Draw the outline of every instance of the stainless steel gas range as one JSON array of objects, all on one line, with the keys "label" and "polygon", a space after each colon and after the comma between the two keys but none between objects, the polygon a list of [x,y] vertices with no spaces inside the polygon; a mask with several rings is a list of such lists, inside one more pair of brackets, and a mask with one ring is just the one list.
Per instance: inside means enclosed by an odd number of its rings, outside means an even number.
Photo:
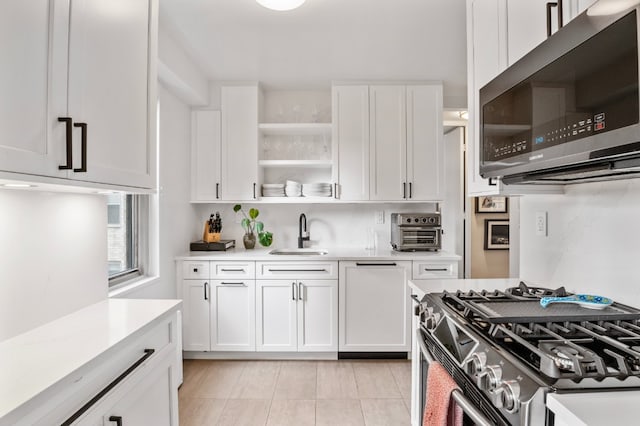
[{"label": "stainless steel gas range", "polygon": [[428,293],[416,305],[418,320],[417,341],[419,349],[420,380],[418,401],[422,402],[420,413],[424,410],[424,394],[428,364],[434,360],[440,362],[456,381],[461,389],[452,395],[462,408],[471,424],[488,425],[554,425],[553,413],[546,409],[546,396],[550,393],[573,393],[633,390],[640,390],[640,310],[618,303],[600,310],[589,309],[578,305],[553,304],[544,309],[539,303],[542,296],[566,296],[564,288],[553,290],[529,287],[522,283],[504,291],[483,291]]}]

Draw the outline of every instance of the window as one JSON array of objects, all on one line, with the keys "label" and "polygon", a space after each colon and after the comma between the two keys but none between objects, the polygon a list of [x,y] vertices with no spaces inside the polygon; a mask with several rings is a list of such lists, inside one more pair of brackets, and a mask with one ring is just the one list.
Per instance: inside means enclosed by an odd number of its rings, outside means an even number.
[{"label": "window", "polygon": [[127,194],[110,194],[107,201],[108,263],[109,287],[121,283],[142,274],[142,270],[139,260],[139,248],[140,244],[139,233],[140,204],[143,196]]}]

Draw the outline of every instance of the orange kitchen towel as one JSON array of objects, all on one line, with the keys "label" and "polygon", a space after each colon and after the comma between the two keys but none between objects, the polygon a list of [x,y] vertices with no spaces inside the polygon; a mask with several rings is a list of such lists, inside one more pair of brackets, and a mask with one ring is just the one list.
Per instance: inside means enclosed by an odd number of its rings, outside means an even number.
[{"label": "orange kitchen towel", "polygon": [[427,377],[427,385],[425,409],[423,419],[423,426],[462,426],[463,416],[462,410],[451,397],[452,391],[459,388],[454,380],[439,362],[434,361],[428,366]]}]

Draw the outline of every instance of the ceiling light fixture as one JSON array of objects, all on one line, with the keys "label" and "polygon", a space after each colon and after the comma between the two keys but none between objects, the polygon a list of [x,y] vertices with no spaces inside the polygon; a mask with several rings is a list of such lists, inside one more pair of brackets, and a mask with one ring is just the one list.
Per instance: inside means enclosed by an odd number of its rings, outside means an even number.
[{"label": "ceiling light fixture", "polygon": [[256,0],[259,4],[266,8],[273,10],[280,11],[286,11],[295,9],[302,5],[306,0]]}]

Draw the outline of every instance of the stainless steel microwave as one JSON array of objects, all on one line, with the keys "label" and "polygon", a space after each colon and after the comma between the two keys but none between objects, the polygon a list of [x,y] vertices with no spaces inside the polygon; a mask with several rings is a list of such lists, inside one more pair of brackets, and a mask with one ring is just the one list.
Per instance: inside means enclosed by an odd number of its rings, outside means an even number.
[{"label": "stainless steel microwave", "polygon": [[480,89],[480,174],[485,178],[500,177],[504,183],[568,183],[640,176],[640,103],[638,71],[638,30],[640,9],[637,5],[625,10],[610,10],[603,6],[619,6],[627,2],[600,0],[486,85]]}]

